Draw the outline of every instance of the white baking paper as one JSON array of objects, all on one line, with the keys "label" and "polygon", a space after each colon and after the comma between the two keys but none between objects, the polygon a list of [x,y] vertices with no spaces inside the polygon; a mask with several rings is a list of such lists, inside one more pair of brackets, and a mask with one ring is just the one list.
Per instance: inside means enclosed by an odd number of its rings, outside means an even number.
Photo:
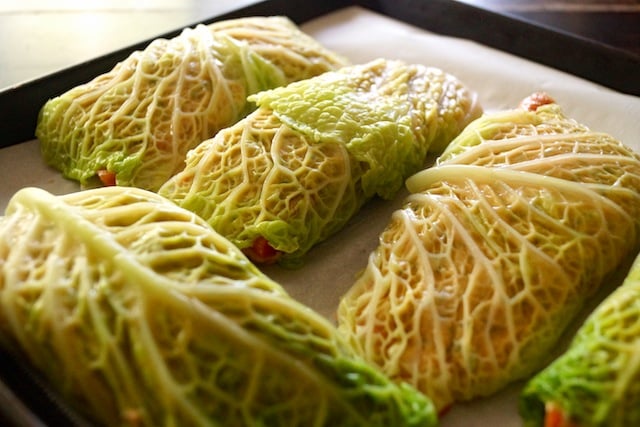
[{"label": "white baking paper", "polygon": [[[361,63],[381,57],[438,67],[458,77],[478,93],[480,102],[486,112],[516,107],[521,99],[536,91],[545,90],[562,106],[566,114],[596,130],[609,133],[640,152],[640,98],[622,94],[573,76],[470,41],[441,36],[357,7],[350,7],[303,24],[302,29],[329,48],[345,56],[353,63]],[[304,267],[292,271],[273,266],[263,270],[287,288],[291,295],[333,320],[340,296],[351,286],[357,273],[364,268],[369,253],[375,248],[378,235],[385,226],[392,211],[399,207],[405,194],[390,202],[373,201],[341,232],[312,250]],[[37,141],[28,142],[0,150],[0,208],[3,212],[11,195],[24,186],[37,186],[57,194],[79,190],[78,184],[64,179],[55,171],[44,165],[40,157]],[[456,406],[442,418],[441,427],[521,426],[517,411],[519,382],[493,396]]]}]

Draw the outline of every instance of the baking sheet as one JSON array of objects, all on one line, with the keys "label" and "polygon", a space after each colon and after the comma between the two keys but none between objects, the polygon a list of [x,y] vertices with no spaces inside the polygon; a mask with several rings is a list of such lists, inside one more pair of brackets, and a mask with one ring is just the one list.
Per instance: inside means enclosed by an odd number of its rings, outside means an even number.
[{"label": "baking sheet", "polygon": [[[577,77],[469,41],[440,36],[358,7],[349,7],[302,24],[302,29],[331,49],[345,56],[353,63],[360,63],[381,57],[438,67],[457,76],[478,93],[480,102],[487,112],[516,106],[520,100],[535,91],[543,90],[552,95],[568,115],[596,130],[609,133],[640,152],[640,98],[619,93]],[[298,270],[284,270],[276,266],[265,268],[265,272],[286,287],[291,295],[332,319],[340,296],[351,286],[357,273],[362,269],[392,211],[399,207],[405,194],[401,193],[395,200],[387,202],[375,200],[368,204],[343,231],[312,250],[304,267]],[[10,197],[21,187],[38,186],[58,195],[80,189],[76,183],[65,179],[41,162],[37,140],[0,149],[0,208],[3,212]],[[521,384],[514,384],[496,395],[469,403],[456,405],[440,422],[443,427],[500,425],[508,427],[521,425],[517,412],[517,399]]]}]

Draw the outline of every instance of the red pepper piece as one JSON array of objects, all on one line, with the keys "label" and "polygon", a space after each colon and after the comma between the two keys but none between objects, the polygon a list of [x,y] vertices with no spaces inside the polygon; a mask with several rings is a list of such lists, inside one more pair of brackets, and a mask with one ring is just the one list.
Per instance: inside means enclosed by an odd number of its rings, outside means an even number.
[{"label": "red pepper piece", "polygon": [[267,239],[259,235],[254,241],[251,247],[244,248],[243,251],[248,258],[255,263],[264,264],[273,264],[279,259],[283,252],[277,250],[271,246]]},{"label": "red pepper piece", "polygon": [[566,417],[564,413],[557,405],[550,404],[546,405],[545,416],[545,420],[544,427],[579,427],[579,425]]},{"label": "red pepper piece", "polygon": [[115,186],[116,184],[116,174],[113,172],[109,171],[105,169],[97,170],[97,174],[101,182],[106,186]]}]

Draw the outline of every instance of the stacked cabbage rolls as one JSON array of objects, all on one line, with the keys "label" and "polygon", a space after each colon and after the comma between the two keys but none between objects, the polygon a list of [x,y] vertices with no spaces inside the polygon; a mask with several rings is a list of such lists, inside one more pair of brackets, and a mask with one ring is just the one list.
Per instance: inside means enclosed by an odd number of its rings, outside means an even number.
[{"label": "stacked cabbage rolls", "polygon": [[435,68],[382,59],[352,66],[251,96],[259,108],[237,124],[222,131],[190,152],[186,160],[186,167],[160,188],[159,193],[206,219],[216,230],[242,249],[256,262],[279,262],[285,266],[299,265],[310,248],[337,231],[373,196],[391,198],[402,188],[404,180],[424,166],[428,151],[442,150],[480,111],[474,93],[455,77]]},{"label": "stacked cabbage rolls", "polygon": [[620,427],[640,425],[640,255],[635,261],[623,284],[604,300],[588,318],[578,331],[568,350],[527,384],[521,398],[520,410],[526,426],[580,427]]},{"label": "stacked cabbage rolls", "polygon": [[363,273],[341,301],[338,314],[339,330],[360,347],[363,356],[395,380],[409,382],[432,398],[440,411],[457,402],[491,394],[515,380],[529,377],[546,362],[563,331],[603,282],[606,276],[637,251],[640,240],[640,157],[612,136],[594,131],[565,116],[559,106],[546,96],[535,96],[531,110],[521,108],[486,115],[470,124],[448,147],[432,168],[423,170],[406,181],[410,193],[403,207],[394,213]]},{"label": "stacked cabbage rolls", "polygon": [[0,340],[5,347],[37,369],[72,406],[103,426],[430,426],[435,424],[434,407],[426,397],[408,385],[396,385],[353,353],[329,321],[289,297],[281,287],[266,277],[236,248],[195,215],[150,192],[128,187],[106,187],[58,196],[31,187],[16,192],[0,222]]},{"label": "stacked cabbage rolls", "polygon": [[135,52],[111,70],[48,101],[41,109],[36,130],[45,161],[62,172],[67,177],[78,181],[85,187],[114,184],[134,186],[155,191],[171,176],[184,166],[184,157],[189,149],[245,116],[252,108],[246,99],[250,94],[314,76],[345,65],[345,61],[302,32],[288,18],[276,16],[243,18],[188,28],[175,38],[154,40],[144,50]]}]

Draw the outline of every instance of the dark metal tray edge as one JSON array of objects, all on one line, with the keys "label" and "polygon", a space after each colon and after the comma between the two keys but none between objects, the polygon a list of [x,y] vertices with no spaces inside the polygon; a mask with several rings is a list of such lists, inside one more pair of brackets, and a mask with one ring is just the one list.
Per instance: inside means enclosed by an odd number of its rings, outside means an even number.
[{"label": "dark metal tray edge", "polygon": [[390,17],[445,35],[473,40],[483,44],[583,78],[623,93],[640,96],[640,56],[540,24],[531,22],[513,15],[499,13],[468,4],[449,0],[398,0],[394,2],[379,0],[362,0],[360,4]]}]

